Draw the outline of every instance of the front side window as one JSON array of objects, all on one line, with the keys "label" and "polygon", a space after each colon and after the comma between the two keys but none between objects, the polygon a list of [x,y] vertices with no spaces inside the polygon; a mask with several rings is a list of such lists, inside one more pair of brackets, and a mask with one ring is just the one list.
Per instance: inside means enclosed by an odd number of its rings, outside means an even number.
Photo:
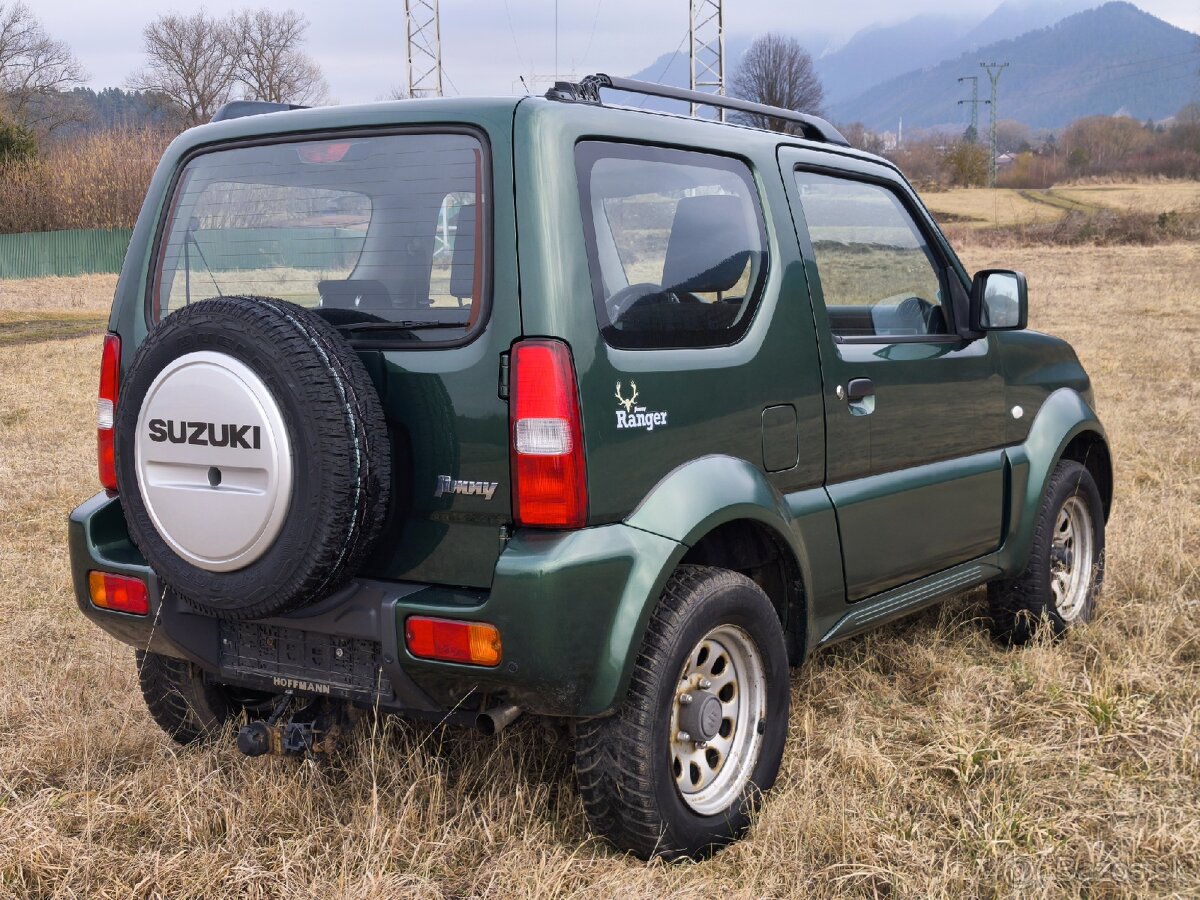
[{"label": "front side window", "polygon": [[594,298],[602,334],[611,346],[629,348],[721,346],[735,342],[748,328],[765,276],[767,264],[766,239],[758,197],[746,165],[738,161],[705,153],[592,141],[577,144],[576,155]]},{"label": "front side window", "polygon": [[834,335],[843,339],[883,340],[948,334],[948,326],[939,266],[927,240],[895,193],[880,185],[798,170],[795,174],[804,216],[814,252],[824,300]]},{"label": "front side window", "polygon": [[367,333],[396,331],[395,323],[404,323],[410,339],[441,342],[464,334],[479,318],[484,292],[486,229],[483,146],[469,134],[394,134],[264,144],[206,152],[192,158],[182,171],[170,203],[152,289],[152,318],[157,319],[189,303],[215,296],[252,295],[279,298],[318,310],[335,325]]}]

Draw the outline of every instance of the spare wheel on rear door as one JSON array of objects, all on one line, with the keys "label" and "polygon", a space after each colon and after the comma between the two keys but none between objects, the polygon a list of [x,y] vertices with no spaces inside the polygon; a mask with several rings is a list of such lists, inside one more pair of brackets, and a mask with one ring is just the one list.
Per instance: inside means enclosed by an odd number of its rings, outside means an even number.
[{"label": "spare wheel on rear door", "polygon": [[387,514],[391,481],[390,445],[380,400],[359,357],[330,324],[299,306],[268,298],[224,297],[195,303],[170,314],[142,343],[121,386],[115,427],[118,485],[131,537],[165,584],[202,611],[227,618],[260,618],[291,610],[320,599],[353,575],[369,553]]}]

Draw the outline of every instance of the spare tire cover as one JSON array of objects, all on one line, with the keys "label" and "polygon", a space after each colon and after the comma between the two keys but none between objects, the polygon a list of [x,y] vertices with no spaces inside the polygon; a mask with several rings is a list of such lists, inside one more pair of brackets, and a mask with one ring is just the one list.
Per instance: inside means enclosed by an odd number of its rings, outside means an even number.
[{"label": "spare tire cover", "polygon": [[360,359],[333,327],[302,307],[269,298],[224,297],[191,304],[169,315],[142,343],[120,388],[116,425],[117,484],[131,537],[165,585],[205,612],[228,618],[259,618],[291,610],[322,598],[355,573],[373,547],[387,513],[391,483],[390,445],[380,400]]}]

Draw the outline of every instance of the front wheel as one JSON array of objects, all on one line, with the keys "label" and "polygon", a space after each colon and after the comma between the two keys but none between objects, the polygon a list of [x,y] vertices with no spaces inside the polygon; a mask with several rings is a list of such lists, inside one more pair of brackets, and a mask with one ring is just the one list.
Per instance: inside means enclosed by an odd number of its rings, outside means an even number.
[{"label": "front wheel", "polygon": [[576,728],[576,765],[580,790],[592,828],[619,848],[643,857],[701,857],[738,838],[746,828],[762,793],[773,785],[780,765],[787,729],[789,691],[787,654],[779,616],[763,591],[749,579],[728,570],[684,565],[670,579],[648,625],[627,697],[614,716],[583,722]]},{"label": "front wheel", "polygon": [[1100,492],[1090,472],[1077,462],[1063,459],[1053,470],[1037,514],[1029,564],[1019,576],[988,584],[988,599],[995,637],[1002,642],[1017,645],[1029,643],[1043,624],[1047,624],[1054,637],[1062,636],[1073,625],[1092,620],[1104,572],[1105,520]]}]

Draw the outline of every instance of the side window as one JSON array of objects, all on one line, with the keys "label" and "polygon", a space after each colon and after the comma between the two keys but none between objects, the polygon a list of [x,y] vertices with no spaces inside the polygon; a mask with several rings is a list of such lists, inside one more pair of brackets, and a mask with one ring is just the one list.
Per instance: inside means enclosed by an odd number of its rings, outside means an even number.
[{"label": "side window", "polygon": [[795,174],[805,220],[813,247],[825,303],[834,336],[845,339],[900,338],[950,333],[940,268],[923,234],[894,192],[880,185],[798,170]]},{"label": "side window", "polygon": [[718,346],[734,343],[749,327],[767,268],[766,238],[759,199],[745,163],[711,154],[643,146],[589,141],[577,144],[576,157],[595,306],[602,333],[610,345],[623,348],[653,348]]}]

